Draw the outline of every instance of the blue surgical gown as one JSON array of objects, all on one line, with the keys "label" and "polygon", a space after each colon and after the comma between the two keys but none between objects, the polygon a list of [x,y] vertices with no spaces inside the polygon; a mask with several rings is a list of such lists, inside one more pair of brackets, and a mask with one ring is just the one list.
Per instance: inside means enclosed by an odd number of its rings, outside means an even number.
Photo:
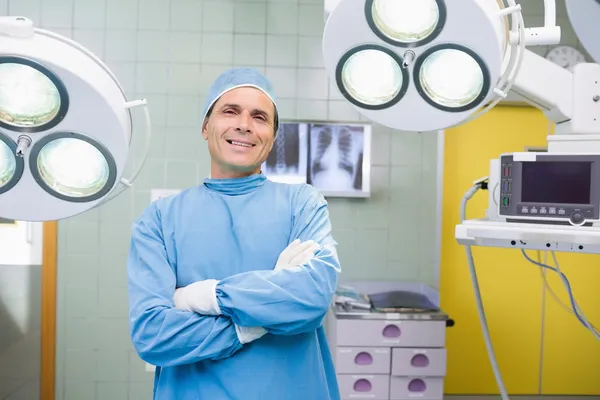
[{"label": "blue surgical gown", "polygon": [[[157,366],[154,379],[154,400],[336,400],[340,398],[334,367],[322,323],[335,293],[340,267],[325,199],[311,185],[274,183],[261,174],[248,177],[231,179],[208,179],[201,185],[152,203],[134,223],[127,269],[128,273],[130,330],[134,347],[143,360]],[[210,278],[219,280],[216,291],[222,316],[206,316],[174,308],[173,295],[176,288]],[[295,239],[316,241],[322,246],[313,259],[299,268],[273,271],[279,255]],[[235,326],[264,327],[268,333],[258,340],[242,345],[237,336]]]}]

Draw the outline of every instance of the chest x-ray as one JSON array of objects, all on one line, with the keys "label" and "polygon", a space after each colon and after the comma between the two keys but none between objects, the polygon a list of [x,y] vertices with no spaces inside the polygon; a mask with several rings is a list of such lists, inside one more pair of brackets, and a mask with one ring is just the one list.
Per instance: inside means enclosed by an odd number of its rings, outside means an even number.
[{"label": "chest x-ray", "polygon": [[309,169],[308,182],[317,188],[326,191],[344,192],[363,191],[363,165],[364,143],[364,128],[360,126],[340,125],[315,125],[310,125]]},{"label": "chest x-ray", "polygon": [[357,124],[342,124],[281,123],[273,148],[263,166],[263,172],[270,180],[287,183],[309,183],[318,189],[326,196],[335,197],[368,197],[370,190],[368,171],[368,156],[370,149],[370,126]]},{"label": "chest x-ray", "polygon": [[307,155],[306,124],[294,124],[283,123],[280,127],[272,150],[263,166],[263,173],[273,181],[292,183],[306,183]]}]

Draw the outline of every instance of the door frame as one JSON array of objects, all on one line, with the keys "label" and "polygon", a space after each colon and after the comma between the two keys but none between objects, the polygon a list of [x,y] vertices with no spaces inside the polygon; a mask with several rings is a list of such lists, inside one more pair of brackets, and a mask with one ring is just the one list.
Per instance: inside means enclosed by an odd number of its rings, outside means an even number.
[{"label": "door frame", "polygon": [[41,286],[41,352],[40,375],[40,400],[55,400],[56,348],[56,305],[57,283],[57,258],[58,236],[58,222],[53,221],[43,223],[42,277]]}]

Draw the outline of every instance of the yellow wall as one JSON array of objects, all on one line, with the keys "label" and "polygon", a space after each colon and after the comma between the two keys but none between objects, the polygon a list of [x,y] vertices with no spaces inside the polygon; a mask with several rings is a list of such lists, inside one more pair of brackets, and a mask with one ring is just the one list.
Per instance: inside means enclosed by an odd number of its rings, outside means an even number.
[{"label": "yellow wall", "polygon": [[[505,385],[511,394],[538,394],[542,328],[542,312],[546,309],[545,316],[542,394],[600,394],[600,343],[568,313],[561,308],[547,294],[544,308],[543,295],[544,290],[539,268],[526,261],[518,250],[474,247],[473,252],[485,309],[494,347]],[[504,152],[521,151],[527,146],[546,146],[547,121],[542,113],[532,108],[512,107],[498,107],[470,123],[446,131],[445,140],[444,191],[443,203],[441,291],[442,306],[457,323],[448,332],[448,373],[444,390],[449,394],[489,394],[498,392],[487,355],[475,306],[474,295],[464,249],[454,239],[454,229],[459,220],[459,204],[463,195],[475,179],[489,174],[489,161]],[[563,270],[571,282],[577,300],[591,321],[600,324],[600,256],[559,253],[557,257]],[[467,218],[482,217],[487,206],[487,192],[480,192],[469,203]],[[564,290],[556,279],[551,279],[552,287],[565,300]],[[529,252],[530,257],[537,258],[537,253]]]}]

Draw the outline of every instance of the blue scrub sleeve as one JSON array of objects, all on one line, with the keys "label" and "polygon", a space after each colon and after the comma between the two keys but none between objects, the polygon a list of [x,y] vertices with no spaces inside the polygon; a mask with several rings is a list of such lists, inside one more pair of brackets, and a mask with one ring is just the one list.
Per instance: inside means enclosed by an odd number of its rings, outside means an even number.
[{"label": "blue scrub sleeve", "polygon": [[130,331],[133,344],[137,352],[144,361],[157,366],[168,367],[192,363],[204,360],[215,360],[229,357],[241,348],[232,319],[225,316],[203,316],[196,313],[174,309],[173,299],[176,283],[176,274],[169,262],[162,232],[160,211],[154,202],[134,224],[127,267],[128,280]]},{"label": "blue scrub sleeve", "polygon": [[294,221],[290,242],[298,238],[303,241],[313,240],[321,245],[321,250],[317,252],[312,260],[302,266],[287,270],[274,271],[270,270],[259,270],[238,274],[221,280],[216,287],[217,298],[222,314],[231,318],[237,326],[261,326],[270,333],[278,335],[293,335],[312,331],[320,327],[333,299],[341,269],[336,249],[337,244],[332,236],[327,203],[320,193],[310,186],[306,185],[298,196],[294,213]]}]

